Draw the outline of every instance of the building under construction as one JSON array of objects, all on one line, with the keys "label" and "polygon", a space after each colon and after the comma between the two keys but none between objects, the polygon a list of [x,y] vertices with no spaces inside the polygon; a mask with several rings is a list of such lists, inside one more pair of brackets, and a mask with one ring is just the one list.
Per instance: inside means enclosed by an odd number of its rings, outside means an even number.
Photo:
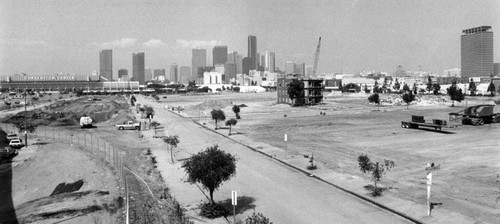
[{"label": "building under construction", "polygon": [[324,85],[322,79],[311,79],[289,78],[278,78],[277,89],[277,103],[293,104],[288,94],[288,85],[295,79],[303,83],[304,88],[303,91],[304,91],[303,98],[295,99],[298,101],[302,101],[302,104],[307,105],[312,105],[317,104],[322,102],[323,98]]}]

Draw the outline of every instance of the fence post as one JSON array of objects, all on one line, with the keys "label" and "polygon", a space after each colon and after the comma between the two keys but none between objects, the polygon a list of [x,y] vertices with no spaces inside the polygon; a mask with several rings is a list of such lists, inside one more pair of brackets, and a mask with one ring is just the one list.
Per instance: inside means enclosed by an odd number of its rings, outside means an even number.
[{"label": "fence post", "polygon": [[100,149],[99,146],[100,148],[99,143],[99,138],[97,138],[96,142],[97,140],[97,155],[99,158],[100,151],[99,153]]},{"label": "fence post", "polygon": [[90,136],[90,141],[91,139],[90,144],[91,151],[93,154],[94,149],[93,151],[93,138],[91,134]]}]

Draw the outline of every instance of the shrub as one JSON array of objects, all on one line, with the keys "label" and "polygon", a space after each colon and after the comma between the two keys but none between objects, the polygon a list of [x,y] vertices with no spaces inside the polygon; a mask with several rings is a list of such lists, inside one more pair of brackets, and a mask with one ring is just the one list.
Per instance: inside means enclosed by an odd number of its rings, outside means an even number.
[{"label": "shrub", "polygon": [[221,205],[209,203],[206,203],[201,206],[200,216],[202,216],[210,219],[214,219],[220,217],[225,217],[229,215],[229,212],[223,207]]}]

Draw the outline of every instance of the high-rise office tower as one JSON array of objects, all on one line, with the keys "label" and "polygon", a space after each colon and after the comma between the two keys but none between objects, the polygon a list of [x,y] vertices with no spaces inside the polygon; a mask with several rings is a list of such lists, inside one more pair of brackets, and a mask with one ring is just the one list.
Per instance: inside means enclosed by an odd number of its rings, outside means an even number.
[{"label": "high-rise office tower", "polygon": [[171,83],[177,83],[179,82],[178,77],[178,65],[174,63],[170,66],[170,78],[169,78]]},{"label": "high-rise office tower", "polygon": [[296,67],[294,62],[292,61],[287,61],[285,64],[285,74],[294,74],[295,72],[295,67]]},{"label": "high-rise office tower", "polygon": [[237,54],[236,58],[236,62],[235,62],[237,70],[237,74],[242,74],[243,67],[242,63],[243,59],[243,55],[239,54]]},{"label": "high-rise office tower", "polygon": [[303,77],[305,77],[305,63],[299,63],[295,65],[295,72],[296,74],[300,74]]},{"label": "high-rise office tower", "polygon": [[153,72],[151,68],[147,67],[146,69],[145,67],[145,82],[151,81],[153,78]]},{"label": "high-rise office tower", "polygon": [[220,64],[224,65],[227,61],[228,60],[227,55],[227,46],[215,46],[213,49],[212,54],[213,52],[213,66]]},{"label": "high-rise office tower", "polygon": [[225,81],[226,83],[230,83],[231,78],[232,79],[236,79],[236,64],[232,63],[226,63],[224,67]]},{"label": "high-rise office tower", "polygon": [[260,57],[260,66],[262,67],[262,71],[267,70],[265,69],[266,65],[265,67],[266,63],[266,55],[264,54],[263,53]]},{"label": "high-rise office tower", "polygon": [[249,73],[249,69],[250,71],[253,63],[253,62],[251,58],[247,57],[245,57],[244,59],[243,57],[242,64],[242,74],[248,75]]},{"label": "high-rise office tower", "polygon": [[203,77],[203,73],[205,69],[206,65],[206,49],[192,49],[192,65],[191,67],[192,71],[191,76],[188,80],[197,80],[200,76]]},{"label": "high-rise office tower", "polygon": [[248,53],[247,57],[250,58],[252,63],[251,64],[250,70],[257,68],[258,59],[257,56],[257,41],[256,36],[249,35],[248,38]]},{"label": "high-rise office tower", "polygon": [[154,75],[153,79],[155,80],[159,80],[159,78],[157,77],[164,76],[165,76],[165,69],[154,69],[153,75]]},{"label": "high-rise office tower", "polygon": [[126,69],[119,69],[118,72],[118,78],[122,78],[128,76],[128,70]]},{"label": "high-rise office tower", "polygon": [[139,52],[141,53],[133,53],[133,68],[132,77],[134,81],[138,81],[140,85],[144,85],[145,83],[145,56],[144,52]]},{"label": "high-rise office tower", "polygon": [[113,66],[112,63],[112,50],[110,49],[106,50],[101,50],[99,51],[100,63],[100,76],[104,78],[109,81],[112,81]]},{"label": "high-rise office tower", "polygon": [[229,52],[227,58],[227,62],[225,63],[236,63],[238,52],[234,51],[230,53]]},{"label": "high-rise office tower", "polygon": [[274,52],[270,52],[266,51],[265,58],[265,69],[266,71],[275,72],[275,54]]},{"label": "high-rise office tower", "polygon": [[181,66],[179,69],[179,77],[180,83],[184,84],[188,84],[190,75],[191,75],[191,67],[187,66]]},{"label": "high-rise office tower", "polygon": [[461,40],[461,71],[462,77],[474,77],[489,76],[493,74],[493,34],[491,26],[481,26],[477,27],[468,29],[462,31]]},{"label": "high-rise office tower", "polygon": [[258,68],[259,68],[261,64],[260,63],[260,53],[257,53],[256,56],[256,65],[255,69],[258,70]]}]

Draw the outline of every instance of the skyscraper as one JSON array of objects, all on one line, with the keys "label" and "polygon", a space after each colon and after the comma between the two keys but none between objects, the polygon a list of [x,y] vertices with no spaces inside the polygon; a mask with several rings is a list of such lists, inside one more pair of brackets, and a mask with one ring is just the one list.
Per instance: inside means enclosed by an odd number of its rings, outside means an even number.
[{"label": "skyscraper", "polygon": [[232,79],[236,79],[236,64],[232,63],[226,63],[224,68],[225,80],[226,83],[230,83],[231,78]]},{"label": "skyscraper", "polygon": [[151,68],[147,67],[146,69],[145,67],[145,73],[144,78],[145,76],[145,82],[151,81],[153,78],[153,72]]},{"label": "skyscraper", "polygon": [[192,65],[191,67],[192,71],[191,76],[188,80],[197,80],[200,76],[203,77],[203,73],[205,69],[206,65],[206,49],[192,49]]},{"label": "skyscraper", "polygon": [[177,83],[179,82],[178,77],[178,65],[174,63],[170,66],[170,78],[169,78],[171,83]]},{"label": "skyscraper", "polygon": [[295,73],[298,74],[302,75],[302,77],[305,77],[305,63],[299,63],[295,65]]},{"label": "skyscraper", "polygon": [[257,55],[257,41],[256,36],[249,35],[248,38],[248,53],[247,57],[250,58],[251,62],[253,62],[249,65],[251,65],[250,70],[257,68],[257,64],[258,60]]},{"label": "skyscraper", "polygon": [[251,70],[252,64],[253,62],[251,58],[247,57],[245,57],[244,59],[243,57],[242,64],[242,74],[248,75],[249,74],[249,70]]},{"label": "skyscraper", "polygon": [[274,72],[275,70],[275,54],[274,52],[270,52],[266,51],[265,56],[265,70],[267,71]]},{"label": "skyscraper", "polygon": [[123,78],[127,76],[128,76],[128,70],[126,69],[119,69],[118,72],[118,78],[121,79],[119,78]]},{"label": "skyscraper", "polygon": [[471,77],[490,76],[493,72],[493,33],[490,26],[481,26],[477,27],[468,29],[462,31],[461,40],[461,69],[462,77]]},{"label": "skyscraper", "polygon": [[112,50],[110,49],[106,50],[103,50],[99,51],[100,63],[100,73],[101,77],[105,78],[106,80],[111,81],[112,79],[113,68],[112,61]]},{"label": "skyscraper", "polygon": [[139,52],[141,53],[133,53],[133,70],[132,75],[133,81],[139,81],[140,86],[145,84],[145,56],[144,52]]},{"label": "skyscraper", "polygon": [[179,69],[179,77],[180,83],[187,84],[188,84],[190,75],[191,75],[191,67],[187,66],[181,66]]},{"label": "skyscraper", "polygon": [[212,54],[213,52],[213,66],[220,64],[224,65],[227,61],[228,60],[227,56],[227,46],[215,46],[213,49]]},{"label": "skyscraper", "polygon": [[159,78],[157,77],[164,76],[165,76],[165,69],[154,69],[153,75],[154,73],[154,78],[152,79],[159,80]]},{"label": "skyscraper", "polygon": [[294,62],[292,61],[287,61],[285,64],[285,74],[294,74],[295,72],[295,67],[296,67]]}]

